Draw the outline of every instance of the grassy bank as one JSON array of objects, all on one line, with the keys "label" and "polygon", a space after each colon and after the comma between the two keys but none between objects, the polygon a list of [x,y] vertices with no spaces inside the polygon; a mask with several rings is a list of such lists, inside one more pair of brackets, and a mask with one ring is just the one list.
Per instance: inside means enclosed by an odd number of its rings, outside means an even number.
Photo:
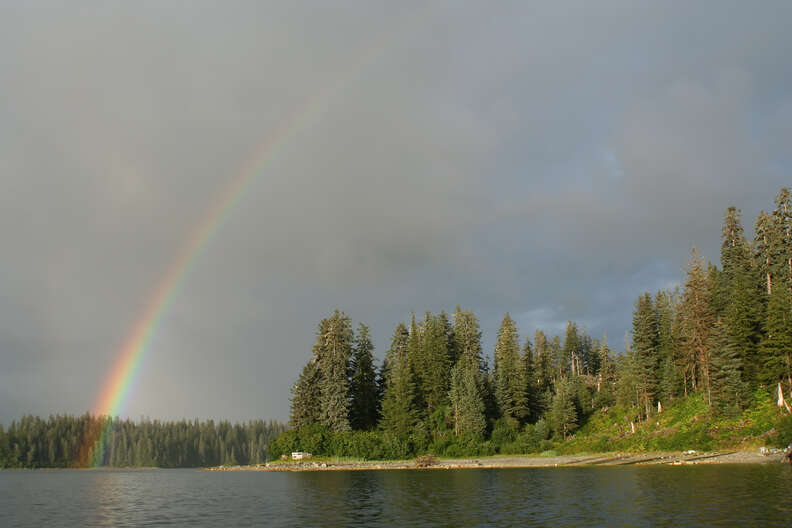
[{"label": "grassy bank", "polygon": [[[723,412],[710,409],[700,393],[678,401],[644,421],[636,421],[634,411],[618,407],[603,409],[593,413],[573,437],[561,442],[556,442],[556,449],[561,453],[620,451],[632,452],[731,449],[751,450],[761,446],[782,447],[792,441],[792,417],[776,408],[771,395],[759,388],[754,395],[752,405],[744,411]],[[634,424],[634,434],[630,422]]]},{"label": "grassy bank", "polygon": [[730,450],[753,451],[761,446],[784,447],[792,441],[792,417],[777,408],[771,394],[760,388],[753,396],[752,404],[746,409],[727,411],[709,408],[701,393],[671,403],[660,413],[654,412],[649,419],[639,420],[634,407],[611,406],[584,415],[577,433],[565,439],[551,435],[544,421],[521,427],[501,420],[495,424],[488,439],[457,438],[452,430],[440,427],[433,433],[420,429],[408,437],[398,437],[379,431],[356,431],[333,433],[317,425],[296,431],[288,431],[271,443],[269,453],[270,461],[299,450],[313,453],[314,460],[338,461],[408,460],[426,453],[445,458],[482,457],[498,455],[522,455],[547,456],[618,452],[631,453]]}]

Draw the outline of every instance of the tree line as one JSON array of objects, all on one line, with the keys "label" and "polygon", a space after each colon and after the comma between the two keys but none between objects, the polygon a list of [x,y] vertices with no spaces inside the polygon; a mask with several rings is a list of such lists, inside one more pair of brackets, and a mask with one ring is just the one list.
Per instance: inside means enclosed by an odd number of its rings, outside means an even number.
[{"label": "tree line", "polygon": [[51,416],[46,420],[32,416],[26,416],[10,425],[6,431],[0,425],[0,468],[80,467],[94,462],[86,454],[104,430],[105,445],[97,462],[100,466],[123,467],[199,467],[258,464],[267,462],[267,446],[287,428],[280,422],[257,420],[234,424],[224,421],[171,421],[145,420],[135,421],[85,414],[80,416]]},{"label": "tree line", "polygon": [[636,420],[647,419],[668,405],[693,393],[702,394],[713,413],[739,413],[750,404],[752,395],[760,386],[766,392],[777,387],[788,394],[792,387],[792,216],[789,190],[783,187],[775,199],[775,208],[769,213],[761,212],[755,223],[753,240],[746,239],[739,208],[728,207],[722,225],[720,267],[707,262],[693,249],[682,287],[643,294],[635,301],[631,331],[625,338],[625,353],[613,355],[606,338],[592,339],[581,326],[569,321],[563,336],[551,336],[538,329],[532,338],[521,340],[514,319],[507,313],[502,320],[490,363],[482,352],[480,324],[474,313],[458,308],[452,313],[427,314],[397,324],[381,365],[377,369],[368,327],[361,323],[355,332],[350,319],[339,310],[319,323],[312,356],[292,388],[290,430],[273,444],[273,454],[296,448],[372,458],[397,458],[427,452],[450,455],[474,454],[541,449],[552,435],[563,441],[596,411],[616,404],[630,409]]}]

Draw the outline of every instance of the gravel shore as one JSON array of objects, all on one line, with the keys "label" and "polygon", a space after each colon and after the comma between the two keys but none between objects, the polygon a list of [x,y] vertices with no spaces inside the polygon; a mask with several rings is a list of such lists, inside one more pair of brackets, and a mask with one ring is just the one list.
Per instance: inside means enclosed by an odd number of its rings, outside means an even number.
[{"label": "gravel shore", "polygon": [[718,464],[777,464],[783,462],[783,453],[778,451],[763,454],[756,451],[732,451],[702,452],[689,451],[681,452],[628,454],[624,453],[611,453],[592,455],[540,456],[503,456],[479,458],[453,459],[437,459],[427,465],[419,464],[415,461],[367,461],[349,462],[315,461],[307,460],[291,462],[282,462],[253,466],[240,466],[209,468],[205,471],[304,471],[361,470],[428,469],[501,468],[588,466],[665,465]]}]

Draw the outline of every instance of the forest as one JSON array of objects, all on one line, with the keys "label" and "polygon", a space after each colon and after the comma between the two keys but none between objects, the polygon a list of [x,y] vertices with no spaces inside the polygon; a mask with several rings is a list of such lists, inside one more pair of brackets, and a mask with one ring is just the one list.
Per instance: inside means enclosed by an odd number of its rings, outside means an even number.
[{"label": "forest", "polygon": [[99,466],[122,467],[204,467],[224,465],[241,465],[265,463],[268,444],[287,428],[279,422],[257,420],[239,424],[232,424],[226,421],[160,421],[143,419],[136,421],[85,414],[81,416],[51,416],[46,420],[32,416],[26,416],[10,425],[6,432],[0,426],[0,467],[13,468],[51,468],[82,467],[90,464],[84,451],[93,447],[86,439],[99,439],[98,432],[105,431],[106,441],[101,460],[97,461]]},{"label": "forest", "polygon": [[196,467],[263,463],[293,451],[309,451],[315,455],[372,459],[402,459],[429,453],[439,456],[472,456],[542,452],[548,450],[679,449],[745,442],[748,437],[781,444],[792,441],[792,412],[786,400],[792,389],[792,207],[788,188],[782,188],[770,213],[761,212],[753,225],[753,238],[746,238],[740,209],[728,207],[723,218],[719,267],[704,260],[694,248],[678,289],[643,293],[635,300],[631,331],[625,336],[624,353],[613,353],[605,336],[593,338],[577,323],[569,321],[563,335],[550,335],[537,329],[532,337],[521,338],[515,321],[506,313],[498,331],[491,364],[482,348],[479,321],[473,312],[457,307],[453,313],[428,313],[395,325],[390,345],[378,367],[368,326],[360,323],[355,330],[349,317],[337,310],[318,324],[312,356],[293,385],[289,428],[277,422],[135,421],[87,414],[80,416],[25,417],[0,430],[0,467],[71,467],[85,463],[80,451],[97,430],[107,431],[101,466]]},{"label": "forest", "polygon": [[[500,326],[490,365],[482,350],[480,325],[472,311],[432,314],[397,324],[380,368],[376,367],[368,328],[361,323],[355,331],[348,316],[338,310],[319,323],[312,356],[292,388],[291,428],[271,445],[272,456],[297,449],[325,455],[365,458],[405,458],[425,453],[448,456],[535,452],[565,444],[581,428],[604,413],[619,417],[611,437],[600,437],[602,450],[648,422],[659,424],[664,408],[699,407],[694,422],[706,415],[711,422],[733,418],[728,427],[750,429],[751,420],[771,428],[776,442],[792,441],[789,405],[784,401],[792,388],[792,207],[789,189],[781,188],[770,213],[761,212],[754,224],[754,238],[747,240],[739,208],[726,209],[721,235],[720,267],[705,261],[694,248],[679,288],[643,294],[635,301],[631,331],[625,338],[625,353],[613,354],[605,337],[592,339],[582,327],[570,321],[563,336],[551,336],[540,330],[521,341],[515,322],[507,312]],[[685,442],[708,446],[707,430],[695,438],[686,435]],[[680,447],[655,441],[651,446]],[[759,408],[764,420],[755,419]]]}]

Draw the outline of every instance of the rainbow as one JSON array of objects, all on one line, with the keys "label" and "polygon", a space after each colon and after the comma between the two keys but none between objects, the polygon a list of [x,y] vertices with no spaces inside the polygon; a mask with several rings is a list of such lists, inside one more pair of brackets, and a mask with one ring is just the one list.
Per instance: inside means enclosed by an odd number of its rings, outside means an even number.
[{"label": "rainbow", "polygon": [[[393,43],[394,38],[405,33],[395,30],[377,44],[367,48],[357,61],[353,61],[350,68],[338,75],[334,83],[330,83],[290,114],[274,132],[256,149],[248,162],[243,165],[237,176],[227,183],[200,222],[180,248],[167,271],[149,298],[144,310],[121,347],[118,357],[104,383],[92,412],[99,420],[89,428],[78,451],[76,464],[81,467],[102,465],[106,454],[107,439],[113,427],[113,418],[120,414],[134,384],[154,337],[162,324],[163,317],[169,310],[178,291],[193,267],[198,257],[218,231],[229,213],[241,199],[255,178],[265,167],[300,131],[319,118],[327,108],[329,100],[352,78]],[[414,13],[400,26],[409,25],[424,14],[420,11]]]}]

